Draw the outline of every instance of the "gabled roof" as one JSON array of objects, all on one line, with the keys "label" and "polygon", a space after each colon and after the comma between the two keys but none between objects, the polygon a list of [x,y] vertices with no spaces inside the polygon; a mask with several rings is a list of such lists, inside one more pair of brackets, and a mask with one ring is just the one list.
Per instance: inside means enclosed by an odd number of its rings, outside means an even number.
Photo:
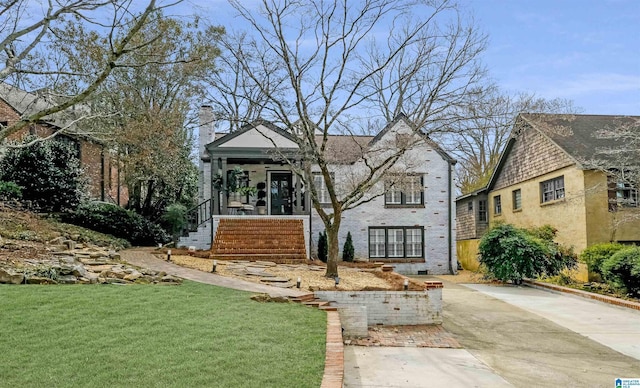
[{"label": "gabled roof", "polygon": [[415,126],[415,125],[404,113],[400,113],[391,121],[370,141],[370,145],[374,144],[378,141],[389,131],[397,124],[402,121],[413,130],[414,133],[420,134],[424,137],[426,141],[444,160],[450,163],[455,164],[457,161],[453,158],[426,134]]},{"label": "gabled roof", "polygon": [[622,148],[623,142],[618,138],[606,134],[624,127],[633,127],[640,133],[640,116],[587,115],[567,114],[520,114],[522,120],[543,134],[563,150],[580,165],[590,160],[597,159],[614,163],[614,160],[603,151]]},{"label": "gabled roof", "polygon": [[[54,102],[48,100],[56,97],[51,95],[31,93],[4,82],[0,82],[0,98],[13,108],[20,116],[28,116],[49,108],[54,107]],[[59,127],[64,127],[71,121],[63,117],[65,113],[67,114],[74,108],[69,108],[68,110],[42,118],[42,122],[44,122]]]},{"label": "gabled roof", "polygon": [[[384,127],[376,136],[356,135],[335,135],[331,134],[327,135],[327,143],[325,151],[325,157],[327,162],[339,164],[352,164],[361,158],[364,150],[368,149],[377,142],[397,124],[402,120],[416,133],[421,134],[429,145],[447,162],[454,164],[456,161],[431,139],[425,134],[419,130],[417,130],[415,126],[405,115],[401,113]],[[266,120],[261,119],[245,125],[237,131],[225,135],[216,134],[214,141],[207,146],[217,147],[261,125],[266,127],[291,141],[296,142],[295,135],[281,128]],[[320,144],[324,136],[318,133],[315,137],[316,144]]]},{"label": "gabled roof", "polygon": [[617,156],[605,151],[623,148],[624,144],[620,139],[609,135],[618,128],[628,128],[640,132],[640,116],[594,115],[564,114],[523,113],[518,115],[511,135],[502,153],[499,161],[493,172],[487,188],[492,189],[496,179],[520,132],[528,127],[540,133],[563,151],[568,157],[574,161],[579,168],[588,169],[591,161],[597,160],[602,163],[609,163],[614,169]]},{"label": "gabled roof", "polygon": [[260,126],[263,126],[276,133],[294,142],[296,141],[295,137],[290,133],[280,128],[274,124],[266,120],[260,119],[251,123],[243,125],[240,129],[234,132],[229,133],[219,137],[216,133],[215,140],[207,146],[217,147],[251,130]]}]

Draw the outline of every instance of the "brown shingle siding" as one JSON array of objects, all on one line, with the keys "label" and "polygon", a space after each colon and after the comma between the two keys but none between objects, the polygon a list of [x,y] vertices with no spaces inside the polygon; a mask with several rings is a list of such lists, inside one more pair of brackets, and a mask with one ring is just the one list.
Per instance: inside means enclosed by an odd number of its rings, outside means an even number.
[{"label": "brown shingle siding", "polygon": [[513,185],[519,182],[525,181],[550,172],[575,164],[575,161],[570,158],[564,151],[543,135],[527,124],[522,123],[514,144],[505,161],[492,189],[496,190]]}]

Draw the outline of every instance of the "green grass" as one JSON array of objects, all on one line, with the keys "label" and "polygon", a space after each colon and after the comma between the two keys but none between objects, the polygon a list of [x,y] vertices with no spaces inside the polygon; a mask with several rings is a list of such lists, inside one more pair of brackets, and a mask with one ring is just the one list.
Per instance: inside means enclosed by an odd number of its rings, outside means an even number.
[{"label": "green grass", "polygon": [[275,303],[258,303],[248,298],[252,294],[186,281],[182,286],[117,285],[75,286],[0,286],[0,386],[50,387],[54,386],[131,387],[203,386],[214,387],[319,387],[322,378],[324,363],[326,319],[324,312],[299,305]]}]

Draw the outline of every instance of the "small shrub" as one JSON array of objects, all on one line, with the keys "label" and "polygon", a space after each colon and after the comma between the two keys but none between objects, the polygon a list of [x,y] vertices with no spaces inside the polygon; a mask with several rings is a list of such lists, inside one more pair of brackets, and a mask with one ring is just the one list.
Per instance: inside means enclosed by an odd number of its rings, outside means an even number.
[{"label": "small shrub", "polygon": [[8,201],[9,200],[18,200],[22,198],[22,190],[20,186],[13,182],[0,181],[0,200]]},{"label": "small shrub", "polygon": [[620,250],[607,259],[602,262],[601,267],[602,274],[605,280],[613,287],[634,297],[640,297],[640,247],[628,247]]},{"label": "small shrub", "polygon": [[177,203],[168,206],[165,212],[161,218],[161,224],[163,228],[167,231],[173,236],[177,236],[182,230],[185,226],[187,221],[187,208],[183,204]]},{"label": "small shrub", "polygon": [[[502,281],[511,280],[518,285],[524,277],[534,277],[543,275],[554,276],[558,274],[563,270],[575,267],[576,263],[576,257],[572,250],[560,246],[551,240],[540,238],[528,231],[508,224],[501,224],[491,229],[482,239],[479,246],[480,262],[487,270],[489,275]],[[539,234],[547,238],[556,234],[548,229],[543,233]]]},{"label": "small shrub", "polygon": [[580,258],[587,265],[589,273],[594,273],[602,276],[601,266],[603,262],[625,247],[624,245],[617,243],[602,243],[593,245],[587,248],[581,253]]},{"label": "small shrub", "polygon": [[151,222],[134,212],[122,208],[116,205],[105,203],[89,202],[81,205],[73,212],[64,214],[62,217],[63,221],[128,240],[132,245],[153,246],[159,243],[165,243],[170,240],[165,231],[158,225]]},{"label": "small shrub", "polygon": [[354,248],[351,234],[348,232],[345,243],[343,249],[343,261],[348,262],[353,262],[354,260]]},{"label": "small shrub", "polygon": [[318,247],[318,259],[326,263],[328,258],[328,243],[327,239],[326,232],[319,232]]}]

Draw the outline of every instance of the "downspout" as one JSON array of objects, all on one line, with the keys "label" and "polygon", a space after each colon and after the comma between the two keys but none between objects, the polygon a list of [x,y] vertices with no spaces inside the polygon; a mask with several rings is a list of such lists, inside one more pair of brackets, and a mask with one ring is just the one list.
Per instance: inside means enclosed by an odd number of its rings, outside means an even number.
[{"label": "downspout", "polygon": [[[456,162],[449,161],[448,172],[448,220],[448,248],[449,266],[449,270],[451,275],[455,275],[456,273],[453,266],[452,243],[453,243],[452,236],[452,169],[455,163]],[[456,264],[456,271],[457,269],[457,262]]]}]

